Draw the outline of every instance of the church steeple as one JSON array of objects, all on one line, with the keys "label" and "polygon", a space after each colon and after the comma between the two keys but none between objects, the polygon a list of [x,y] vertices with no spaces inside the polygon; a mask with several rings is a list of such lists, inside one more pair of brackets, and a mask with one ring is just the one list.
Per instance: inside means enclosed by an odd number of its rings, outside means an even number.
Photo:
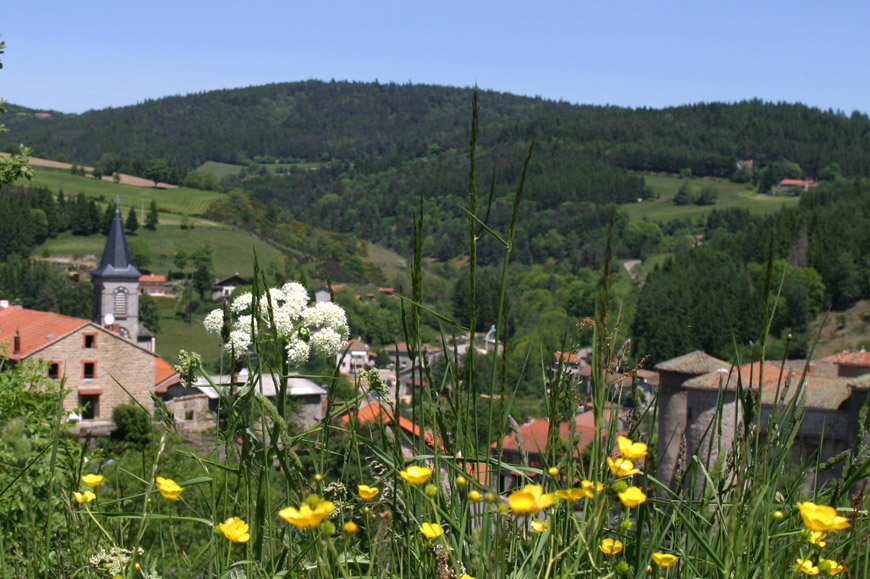
[{"label": "church steeple", "polygon": [[112,325],[115,330],[134,342],[138,342],[140,330],[138,320],[138,290],[140,273],[132,263],[119,208],[119,199],[116,197],[116,207],[99,268],[91,272],[94,289],[94,321],[103,326],[107,325],[107,315],[111,314]]}]

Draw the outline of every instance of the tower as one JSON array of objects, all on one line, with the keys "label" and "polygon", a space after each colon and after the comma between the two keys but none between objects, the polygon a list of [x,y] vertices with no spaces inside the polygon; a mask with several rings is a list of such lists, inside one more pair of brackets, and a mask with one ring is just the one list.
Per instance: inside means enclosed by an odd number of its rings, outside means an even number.
[{"label": "tower", "polygon": [[139,278],[141,274],[132,264],[118,205],[119,201],[116,197],[116,207],[99,268],[91,272],[94,289],[94,321],[102,326],[112,326],[112,330],[134,342],[139,342],[138,297]]}]

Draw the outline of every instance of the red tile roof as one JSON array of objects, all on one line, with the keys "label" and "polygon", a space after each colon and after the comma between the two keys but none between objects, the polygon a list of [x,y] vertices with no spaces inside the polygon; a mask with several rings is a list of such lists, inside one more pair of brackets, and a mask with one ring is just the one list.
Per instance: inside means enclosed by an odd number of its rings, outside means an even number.
[{"label": "red tile roof", "polygon": [[[386,426],[396,422],[393,410],[376,402],[373,402],[355,413],[359,424],[375,424],[379,423]],[[427,445],[434,446],[434,437],[430,431],[423,432],[421,428],[405,417],[399,416],[397,421],[399,428],[418,437],[422,435]],[[343,415],[340,419],[341,424],[346,425],[351,421],[351,415]]]},{"label": "red tile roof", "polygon": [[[0,344],[5,350],[5,356],[10,359],[17,360],[25,358],[55,341],[90,323],[86,320],[63,315],[20,308],[13,306],[0,310]],[[14,352],[14,336],[17,330],[19,334],[19,350]]]},{"label": "red tile roof", "polygon": [[846,352],[839,354],[837,360],[833,363],[840,365],[849,366],[870,367],[870,352],[864,351],[859,351],[855,352]]},{"label": "red tile roof", "polygon": [[154,384],[156,393],[163,393],[167,392],[169,387],[178,383],[180,379],[178,372],[167,362],[158,356],[155,359],[155,373]]},{"label": "red tile roof", "polygon": [[146,274],[139,277],[139,283],[165,283],[166,279],[166,275],[154,274]]},{"label": "red tile roof", "polygon": [[554,356],[555,360],[557,363],[561,361],[564,364],[583,364],[584,362],[583,358],[580,353],[570,352],[563,352],[555,351]]},{"label": "red tile roof", "polygon": [[[577,442],[574,454],[576,458],[593,440],[595,435],[594,412],[590,411],[576,415],[574,419],[574,429],[571,433],[569,422],[559,423],[559,437],[567,441],[572,435]],[[532,419],[519,427],[525,452],[543,454],[546,450],[546,446],[550,423],[548,419]],[[515,433],[506,435],[502,442],[502,449],[509,451],[516,451],[520,448]],[[604,420],[609,423],[611,411],[609,408],[605,413]],[[606,435],[607,429],[602,432],[602,436]],[[496,448],[495,442],[491,447]],[[620,413],[620,417],[624,416],[624,413]]]}]

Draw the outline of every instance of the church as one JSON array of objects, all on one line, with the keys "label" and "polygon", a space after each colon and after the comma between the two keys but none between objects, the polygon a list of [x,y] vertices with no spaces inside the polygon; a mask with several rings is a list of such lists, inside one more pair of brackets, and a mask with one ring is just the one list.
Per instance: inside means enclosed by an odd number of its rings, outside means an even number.
[{"label": "church", "polygon": [[138,323],[138,286],[140,273],[132,264],[119,209],[117,205],[99,267],[91,272],[94,288],[94,308],[92,321],[52,313],[25,309],[0,300],[0,346],[6,359],[13,363],[25,360],[44,361],[47,378],[61,380],[69,392],[64,401],[64,410],[73,425],[73,433],[108,434],[113,430],[112,413],[115,407],[136,402],[152,413],[154,408],[152,394],[157,389],[164,389],[179,382],[179,376],[172,366],[154,353],[154,336]]}]

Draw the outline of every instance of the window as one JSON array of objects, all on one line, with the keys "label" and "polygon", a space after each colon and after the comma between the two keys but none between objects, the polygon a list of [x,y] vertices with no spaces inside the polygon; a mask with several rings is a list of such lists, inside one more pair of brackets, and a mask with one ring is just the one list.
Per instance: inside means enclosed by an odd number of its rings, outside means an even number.
[{"label": "window", "polygon": [[185,412],[185,416],[184,419],[185,421],[189,421],[193,420],[194,416],[194,412],[191,410]]},{"label": "window", "polygon": [[96,348],[96,334],[84,334],[84,349],[92,349]]},{"label": "window", "polygon": [[127,315],[127,301],[128,297],[126,289],[120,288],[113,293],[114,303],[114,315],[116,319],[126,319]]},{"label": "window", "polygon": [[99,395],[87,395],[79,394],[79,406],[82,408],[81,413],[82,419],[96,419],[99,415]]},{"label": "window", "polygon": [[96,362],[83,362],[83,379],[96,379]]},{"label": "window", "polygon": [[60,379],[60,364],[56,362],[52,362],[49,366],[47,376],[49,378],[57,380]]}]

